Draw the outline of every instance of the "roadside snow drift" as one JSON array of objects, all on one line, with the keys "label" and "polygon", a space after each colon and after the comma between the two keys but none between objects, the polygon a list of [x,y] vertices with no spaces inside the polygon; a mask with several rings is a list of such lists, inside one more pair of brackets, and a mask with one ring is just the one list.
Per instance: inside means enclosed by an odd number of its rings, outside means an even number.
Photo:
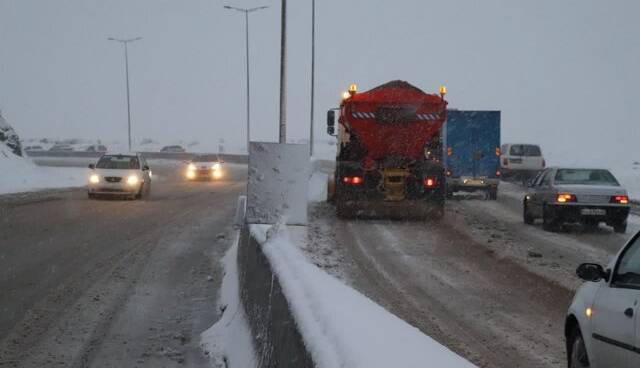
[{"label": "roadside snow drift", "polygon": [[306,229],[301,227],[282,227],[266,225],[251,225],[251,234],[259,242],[281,284],[305,344],[318,368],[336,368],[340,367],[359,368],[417,367],[424,368],[434,367],[443,368],[475,367],[473,365],[420,331],[387,311],[366,297],[310,263],[291,240],[292,236],[300,235]]},{"label": "roadside snow drift", "polygon": [[42,189],[52,188],[75,187],[86,185],[87,169],[77,168],[47,167],[36,166],[31,160],[20,157],[14,154],[7,146],[0,144],[0,194],[23,192]]}]

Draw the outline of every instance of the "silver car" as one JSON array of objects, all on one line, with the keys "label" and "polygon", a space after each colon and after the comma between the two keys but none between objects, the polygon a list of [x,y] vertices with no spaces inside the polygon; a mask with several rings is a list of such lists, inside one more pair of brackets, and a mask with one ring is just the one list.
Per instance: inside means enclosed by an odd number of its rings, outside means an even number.
[{"label": "silver car", "polygon": [[627,192],[607,169],[583,169],[551,167],[542,171],[530,182],[528,191],[523,200],[523,216],[525,224],[533,224],[535,219],[542,218],[544,230],[554,231],[566,223],[581,223],[588,227],[596,227],[602,222],[613,227],[615,232],[622,233],[626,232],[628,215],[630,210],[629,200]]},{"label": "silver car", "polygon": [[640,233],[637,233],[622,249],[606,268],[596,264],[581,264],[577,270],[578,276],[586,281],[578,290],[568,311],[565,324],[566,349],[570,368],[640,368],[640,319],[640,260]]}]

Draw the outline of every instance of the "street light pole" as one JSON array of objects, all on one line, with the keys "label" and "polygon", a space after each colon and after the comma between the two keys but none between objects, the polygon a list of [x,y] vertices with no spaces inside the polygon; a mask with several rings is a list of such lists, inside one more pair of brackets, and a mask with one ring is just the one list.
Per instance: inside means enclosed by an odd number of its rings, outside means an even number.
[{"label": "street light pole", "polygon": [[131,120],[130,97],[129,70],[128,57],[128,43],[137,41],[143,38],[142,37],[138,37],[130,39],[116,39],[111,37],[107,40],[118,42],[124,45],[125,62],[125,66],[126,88],[127,108],[128,124],[128,148],[130,152],[132,150],[131,127]]},{"label": "street light pole", "polygon": [[315,0],[312,0],[312,23],[311,39],[311,77],[310,110],[310,141],[309,139],[310,157],[314,156],[313,155],[314,139],[314,105],[315,83]]},{"label": "street light pole", "polygon": [[279,134],[279,143],[283,144],[286,143],[286,7],[286,0],[281,0],[282,9],[281,10],[281,57],[280,80],[280,111]]},{"label": "street light pole", "polygon": [[250,135],[250,66],[249,62],[250,58],[249,53],[249,13],[259,10],[268,8],[268,6],[264,6],[246,9],[247,8],[239,8],[225,5],[224,8],[226,9],[239,11],[244,13],[245,17],[245,23],[246,55],[246,108],[247,142],[247,152],[249,151]]}]

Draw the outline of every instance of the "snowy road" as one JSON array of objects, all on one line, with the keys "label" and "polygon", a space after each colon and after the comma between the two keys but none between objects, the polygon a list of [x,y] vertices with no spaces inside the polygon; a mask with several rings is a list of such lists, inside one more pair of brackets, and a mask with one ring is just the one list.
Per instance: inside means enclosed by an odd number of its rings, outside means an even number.
[{"label": "snowy road", "polygon": [[[394,222],[386,221],[338,220],[333,217],[333,208],[324,204],[317,205],[313,212],[312,238],[306,250],[315,263],[344,279],[392,312],[481,367],[566,367],[563,331],[564,317],[575,288],[579,284],[574,270],[580,262],[594,261],[604,264],[627,239],[603,226],[587,234],[579,228],[556,234],[543,232],[540,226],[527,226],[522,223],[517,188],[506,186],[507,190],[497,202],[480,200],[476,197],[456,198],[448,203],[446,219],[441,223]],[[638,228],[636,224],[630,227],[628,236]]]},{"label": "snowy road", "polygon": [[214,323],[218,316],[214,305],[222,274],[217,262],[229,246],[231,225],[237,196],[245,190],[246,169],[234,168],[226,181],[186,183],[179,177],[178,166],[152,166],[159,179],[154,180],[152,198],[142,201],[87,200],[84,190],[65,190],[0,197],[0,363],[0,367],[33,367],[54,366],[77,367],[204,367],[207,363],[198,346],[200,333]]}]

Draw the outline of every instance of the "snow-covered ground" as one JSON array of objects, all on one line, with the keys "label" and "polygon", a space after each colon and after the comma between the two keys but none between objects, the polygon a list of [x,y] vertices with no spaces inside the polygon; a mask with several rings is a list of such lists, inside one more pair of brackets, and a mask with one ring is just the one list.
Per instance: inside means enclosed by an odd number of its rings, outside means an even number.
[{"label": "snow-covered ground", "polygon": [[345,367],[362,368],[389,367],[473,367],[473,365],[409,324],[389,312],[368,298],[312,264],[305,256],[297,244],[304,244],[307,238],[306,227],[283,227],[264,225],[251,225],[251,234],[262,244],[263,250],[279,279],[307,347],[317,367],[322,368]]},{"label": "snow-covered ground", "polygon": [[0,144],[0,194],[23,192],[45,189],[71,187],[78,187],[86,184],[88,169],[82,168],[56,167],[44,167],[35,165],[31,160],[14,155],[6,146]]}]

